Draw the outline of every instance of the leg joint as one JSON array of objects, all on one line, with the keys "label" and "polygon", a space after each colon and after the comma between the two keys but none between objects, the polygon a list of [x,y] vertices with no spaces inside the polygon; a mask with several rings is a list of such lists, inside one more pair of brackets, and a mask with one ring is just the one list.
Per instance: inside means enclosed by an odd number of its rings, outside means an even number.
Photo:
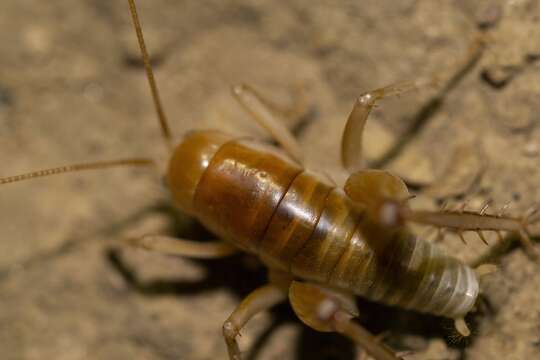
[{"label": "leg joint", "polygon": [[226,340],[234,340],[239,333],[239,331],[232,321],[228,320],[226,321],[225,321],[222,327],[223,336],[224,336]]}]

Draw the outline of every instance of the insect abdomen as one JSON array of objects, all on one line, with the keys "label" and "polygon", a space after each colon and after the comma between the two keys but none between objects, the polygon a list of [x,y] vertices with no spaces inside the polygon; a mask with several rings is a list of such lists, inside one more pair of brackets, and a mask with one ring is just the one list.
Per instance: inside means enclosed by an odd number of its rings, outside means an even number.
[{"label": "insect abdomen", "polygon": [[368,218],[363,218],[359,223],[340,259],[331,273],[328,284],[342,288],[346,288],[367,299],[418,311],[453,318],[461,317],[471,310],[478,294],[478,284],[476,276],[472,269],[452,257],[448,256],[439,248],[414,236],[407,228],[390,229],[376,225]]},{"label": "insect abdomen", "polygon": [[332,190],[327,199],[321,215],[311,237],[294,257],[291,269],[295,275],[352,291],[357,294],[371,300],[423,312],[454,318],[466,314],[474,305],[478,292],[478,284],[475,274],[469,267],[446,255],[437,247],[416,237],[406,228],[391,229],[375,224],[370,218],[354,213],[349,198],[338,188]]},{"label": "insect abdomen", "polygon": [[317,176],[305,171],[274,148],[249,141],[233,140],[222,145],[212,158],[198,183],[193,200],[193,206],[198,219],[217,234],[246,250],[258,254],[265,263],[271,267],[290,272],[299,277],[351,291],[368,299],[415,310],[450,317],[457,317],[466,314],[474,304],[478,291],[477,279],[471,269],[452,258],[444,255],[438,248],[415,237],[406,227],[390,228],[378,225],[366,216],[355,212],[348,197],[339,189],[327,183]]}]

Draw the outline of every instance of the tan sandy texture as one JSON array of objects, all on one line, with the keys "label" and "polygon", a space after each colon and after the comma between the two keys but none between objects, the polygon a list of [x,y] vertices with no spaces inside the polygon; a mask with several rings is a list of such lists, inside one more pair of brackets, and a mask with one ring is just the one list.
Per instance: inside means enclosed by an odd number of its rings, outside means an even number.
[{"label": "tan sandy texture", "polygon": [[[498,207],[513,200],[509,213],[518,214],[540,199],[540,4],[538,0],[489,1],[411,0],[322,1],[218,0],[193,1],[139,0],[142,19],[166,109],[176,136],[191,128],[213,127],[241,134],[264,135],[230,98],[229,85],[241,82],[251,83],[277,102],[291,103],[291,87],[303,83],[310,106],[300,138],[309,166],[334,174],[339,171],[338,150],[340,131],[356,96],[363,91],[396,82],[443,72],[463,56],[480,25],[489,33],[487,51],[477,65],[444,98],[442,105],[414,132],[387,167],[437,196],[467,194],[472,208],[491,198]],[[31,181],[0,187],[0,359],[29,359],[226,359],[220,326],[242,296],[264,281],[264,271],[253,260],[241,256],[221,261],[191,261],[113,247],[124,236],[157,232],[183,235],[201,232],[169,207],[167,193],[160,189],[159,177],[143,170],[119,169]],[[75,162],[135,156],[160,156],[165,154],[129,19],[126,0],[1,0],[0,13],[0,176]],[[470,340],[455,339],[448,321],[369,304],[361,305],[361,320],[374,332],[387,331],[386,341],[397,349],[413,351],[405,359],[540,359],[540,269],[515,247],[494,258],[501,268],[483,284],[485,300],[471,319],[474,333]],[[281,359],[356,359],[361,353],[342,337],[312,332],[299,323],[286,305],[269,314],[259,315],[242,332],[240,343],[248,360]],[[366,154],[373,161],[406,135],[435,90],[423,90],[385,101],[375,112],[366,135]],[[471,260],[489,251],[472,233],[467,247],[451,235],[442,244],[463,260]],[[435,207],[433,197],[420,196],[412,206]],[[450,161],[457,148],[465,159],[452,167]],[[442,175],[449,166],[453,174]]]}]

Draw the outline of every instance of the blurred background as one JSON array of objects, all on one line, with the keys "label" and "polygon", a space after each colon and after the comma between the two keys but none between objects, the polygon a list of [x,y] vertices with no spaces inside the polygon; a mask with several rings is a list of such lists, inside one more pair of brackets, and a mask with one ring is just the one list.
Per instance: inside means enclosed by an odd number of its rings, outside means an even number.
[{"label": "blurred background", "polygon": [[[447,90],[425,89],[382,102],[373,115],[366,133],[364,150],[371,165],[390,169],[406,179],[419,195],[412,206],[435,208],[443,199],[477,208],[490,199],[496,209],[511,201],[508,213],[519,214],[540,199],[540,101],[540,2],[536,0],[507,1],[423,0],[332,1],[208,0],[203,1],[139,0],[139,12],[165,106],[175,137],[192,128],[218,128],[232,133],[264,138],[264,133],[252,123],[230,96],[230,85],[248,82],[278,104],[294,106],[301,86],[306,103],[303,113],[286,120],[299,136],[309,167],[331,174],[339,173],[339,140],[345,120],[355,100],[362,92],[400,81],[439,76],[447,79],[480,33],[488,40],[483,56]],[[0,350],[2,359],[226,359],[220,325],[244,295],[265,281],[265,270],[253,259],[242,255],[219,261],[191,261],[117,247],[120,238],[148,233],[166,233],[202,239],[212,236],[173,208],[158,176],[143,170],[124,169],[67,175],[0,187]],[[125,0],[94,0],[68,1],[2,0],[0,12],[0,176],[77,162],[137,156],[162,157],[165,153]],[[495,253],[490,260],[500,264],[500,271],[483,283],[484,296],[477,313],[469,319],[474,332],[470,339],[459,339],[445,320],[361,302],[361,320],[373,333],[382,333],[395,349],[412,351],[406,359],[532,359],[540,356],[540,270],[516,247],[485,246],[473,235],[466,246],[451,235],[440,244],[467,262]],[[362,352],[340,336],[313,332],[297,321],[287,304],[257,317],[241,332],[240,345],[249,360],[281,359],[350,360],[359,358]]]}]

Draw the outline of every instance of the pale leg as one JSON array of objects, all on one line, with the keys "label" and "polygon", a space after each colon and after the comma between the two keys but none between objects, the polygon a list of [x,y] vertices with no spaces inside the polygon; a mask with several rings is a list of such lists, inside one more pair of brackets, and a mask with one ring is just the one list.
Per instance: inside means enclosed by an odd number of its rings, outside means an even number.
[{"label": "pale leg", "polygon": [[350,174],[360,170],[364,167],[361,148],[362,144],[362,137],[366,122],[370,112],[377,102],[387,97],[395,96],[418,89],[426,87],[434,86],[442,89],[435,99],[436,100],[453,88],[459,81],[476,62],[480,58],[485,42],[484,38],[480,35],[472,42],[466,55],[454,64],[451,69],[416,81],[408,81],[395,84],[367,92],[359,96],[349,116],[342,136],[341,147],[341,160],[344,167]]},{"label": "pale leg", "polygon": [[128,238],[123,241],[131,246],[140,248],[165,254],[182,256],[194,258],[200,258],[204,259],[219,258],[231,255],[238,251],[236,247],[222,241],[202,242],[193,241],[166,236],[160,235],[147,235],[137,238]]},{"label": "pale leg", "polygon": [[479,234],[480,238],[485,241],[482,231],[496,231],[499,235],[501,231],[505,231],[512,232],[518,235],[522,245],[528,254],[537,261],[539,260],[539,255],[529,234],[530,233],[529,224],[530,220],[527,214],[521,218],[515,218],[499,215],[486,214],[482,211],[478,212],[464,211],[465,210],[451,211],[446,210],[440,211],[434,211],[412,210],[404,207],[401,216],[406,220],[427,225],[431,225],[437,227],[450,229],[456,232],[461,236],[464,231],[473,231]]},{"label": "pale leg", "polygon": [[287,296],[285,292],[276,285],[268,284],[257,289],[252,292],[245,298],[228,318],[223,325],[223,334],[228,350],[230,360],[241,360],[241,355],[236,338],[243,327],[253,316],[268,309],[285,300]]},{"label": "pale leg", "polygon": [[278,142],[289,155],[296,160],[301,163],[303,159],[301,148],[294,136],[291,132],[279,118],[279,112],[274,109],[270,106],[268,101],[264,100],[262,96],[252,88],[247,85],[243,84],[232,87],[232,91],[235,98],[239,103],[253,118],[261,126]]},{"label": "pale leg", "polygon": [[426,84],[431,84],[431,81],[419,81],[415,82],[404,82],[373,90],[362,94],[357,100],[347,120],[342,137],[341,146],[341,160],[344,167],[349,173],[353,173],[364,168],[362,153],[362,138],[366,122],[371,111],[377,102],[387,97],[394,96],[416,89]]}]

